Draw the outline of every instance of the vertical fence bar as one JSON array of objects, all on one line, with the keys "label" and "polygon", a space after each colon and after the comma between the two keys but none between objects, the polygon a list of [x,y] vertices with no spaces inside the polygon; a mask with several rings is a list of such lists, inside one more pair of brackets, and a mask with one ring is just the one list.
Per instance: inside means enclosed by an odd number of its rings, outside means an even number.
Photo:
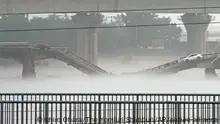
[{"label": "vertical fence bar", "polygon": [[[217,124],[220,124],[220,105],[218,103],[217,106]],[[218,101],[219,103],[220,101],[220,96],[217,97]]]},{"label": "vertical fence bar", "polygon": [[1,124],[4,124],[4,111],[3,113],[4,107],[3,109],[4,103],[1,103],[1,113],[0,120],[1,118],[0,122],[1,120]]},{"label": "vertical fence bar", "polygon": [[26,124],[30,124],[27,122],[29,121],[28,116],[29,111],[28,113],[29,109],[28,108],[29,103],[24,104],[26,105],[25,114],[26,112]]},{"label": "vertical fence bar", "polygon": [[[42,112],[42,103],[40,103],[39,106],[39,116],[38,117],[43,119]],[[42,124],[43,121],[38,122],[41,124]]]},{"label": "vertical fence bar", "polygon": [[[15,110],[14,103],[12,103],[12,124],[14,124],[15,118],[14,113],[15,115]],[[14,98],[13,97],[13,99],[14,99]]]},{"label": "vertical fence bar", "polygon": [[[174,104],[174,108],[175,106],[174,111],[175,115],[174,113],[175,124],[178,124],[177,120],[178,116],[178,104]],[[177,103],[177,96],[175,94],[175,100]]]},{"label": "vertical fence bar", "polygon": [[19,124],[19,105],[20,104],[16,103],[16,124]]},{"label": "vertical fence bar", "polygon": [[[101,110],[101,103],[98,103],[98,123],[101,124],[101,117],[102,119]],[[100,97],[99,98],[100,100]]]},{"label": "vertical fence bar", "polygon": [[[69,103],[69,116],[68,116],[71,120],[72,118],[72,105],[73,104]],[[71,124],[73,122],[69,121],[69,124]],[[87,120],[86,123],[88,123]],[[86,109],[85,111],[87,111]],[[51,106],[52,106],[52,105],[51,104]],[[52,111],[51,110],[51,112],[52,112]]]},{"label": "vertical fence bar", "polygon": [[[152,98],[146,95],[146,98],[141,95],[114,95],[110,98],[109,95],[99,95],[99,94],[91,96],[95,98],[89,99],[88,103],[66,103],[68,100],[74,102],[78,102],[85,101],[83,97],[87,95],[80,95],[73,100],[68,97],[64,95],[55,95],[59,98],[50,100],[51,95],[42,97],[44,95],[38,95],[31,100],[37,102],[35,103],[30,103],[27,101],[31,101],[29,98],[30,95],[18,95],[18,97],[11,99],[12,95],[6,95],[2,98],[4,99],[0,104],[0,124],[37,124],[33,120],[38,117],[45,118],[49,118],[53,116],[54,112],[56,112],[57,116],[56,118],[62,118],[67,116],[71,118],[71,116],[75,115],[75,118],[82,118],[89,117],[87,123],[108,123],[101,118],[112,118],[113,123],[123,123],[121,118],[130,117],[132,118],[131,123],[135,124],[139,123],[143,123],[140,118],[146,118],[151,119],[151,116],[154,124],[160,124],[161,122],[154,122],[158,120],[158,117],[165,118],[163,117],[169,118],[170,117],[177,120],[170,123],[178,124],[182,123],[180,118],[187,119],[189,118],[192,119],[190,123],[211,123],[215,123],[220,124],[219,120],[220,116],[220,109],[219,104],[220,100],[220,96],[216,95],[188,95],[186,98],[186,95],[152,95],[151,94]],[[164,100],[171,103],[156,103],[159,102],[163,102]],[[115,100],[115,103],[111,103],[112,100]],[[47,122],[42,122],[45,124],[50,124]],[[141,103],[143,102],[152,102],[150,103]],[[213,120],[204,120],[208,118]],[[5,98],[8,102],[4,102]],[[90,100],[95,100],[94,103]],[[10,103],[11,100],[15,103]],[[199,103],[201,102],[207,102],[205,103]],[[33,105],[33,111],[31,110]],[[61,121],[56,123],[62,123]],[[42,102],[42,98],[44,99]],[[124,102],[123,104],[120,102]]]},{"label": "vertical fence bar", "polygon": [[[44,113],[45,117],[43,118],[48,119],[49,119],[49,103],[45,103],[44,106],[45,106],[44,108],[44,112],[45,114]],[[45,124],[48,124],[49,122],[50,121],[46,121]],[[51,116],[51,118],[52,118],[52,117]]]},{"label": "vertical fence bar", "polygon": [[[24,124],[24,103],[23,102],[21,103],[21,124]],[[23,99],[23,97],[22,98]],[[22,100],[23,101],[23,100]]]},{"label": "vertical fence bar", "polygon": [[133,110],[132,111],[133,115],[132,118],[133,116],[132,124],[135,124],[136,112],[136,104],[134,102],[132,105],[133,106]]},{"label": "vertical fence bar", "polygon": [[92,115],[92,104],[89,104],[89,122],[87,123],[92,123],[92,117],[91,119]]},{"label": "vertical fence bar", "polygon": [[[212,124],[215,124],[216,120],[216,109],[215,105],[217,104],[212,104]],[[214,100],[215,102],[215,98],[214,96]]]}]

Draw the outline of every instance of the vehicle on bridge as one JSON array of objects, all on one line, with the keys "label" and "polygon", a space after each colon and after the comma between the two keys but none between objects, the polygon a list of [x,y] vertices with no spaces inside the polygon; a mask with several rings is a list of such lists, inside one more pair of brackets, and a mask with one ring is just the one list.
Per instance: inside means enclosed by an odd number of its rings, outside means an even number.
[{"label": "vehicle on bridge", "polygon": [[203,58],[203,55],[201,54],[200,54],[195,53],[191,54],[185,57],[183,56],[179,58],[178,62],[180,63],[181,62],[185,62],[189,61],[196,60]]},{"label": "vehicle on bridge", "polygon": [[189,61],[201,59],[203,57],[202,54],[200,54],[194,53],[189,55],[182,60],[186,61]]}]

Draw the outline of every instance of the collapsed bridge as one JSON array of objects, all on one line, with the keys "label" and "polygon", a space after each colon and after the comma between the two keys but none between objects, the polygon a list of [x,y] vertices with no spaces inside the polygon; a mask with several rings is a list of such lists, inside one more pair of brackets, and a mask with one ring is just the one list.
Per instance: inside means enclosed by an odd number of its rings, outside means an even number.
[{"label": "collapsed bridge", "polygon": [[183,61],[187,58],[185,57],[183,57],[179,59],[169,62],[166,63],[152,68],[145,69],[135,72],[127,73],[123,73],[126,74],[174,74],[179,72],[182,71],[194,68],[206,68],[206,70],[205,72],[207,73],[211,72],[207,70],[211,70],[220,69],[220,53],[213,53],[209,54],[202,54],[202,58],[189,61]]},{"label": "collapsed bridge", "polygon": [[[97,66],[78,56],[70,51],[66,48],[57,47],[53,47],[46,45],[29,45],[26,43],[3,43],[5,44],[0,44],[0,58],[4,58],[13,59],[18,61],[22,63],[23,67],[22,76],[23,78],[34,77],[36,76],[34,64],[34,62],[39,60],[51,58],[57,59],[69,65],[86,74],[91,76],[96,75],[100,76],[109,75],[115,75]],[[171,62],[166,63],[162,65],[153,68],[145,69],[137,72],[127,73],[124,74],[128,74],[151,74],[149,73],[158,74],[174,74],[180,71],[193,68],[204,68],[213,70],[216,69],[220,69],[220,53],[214,53],[210,54],[203,54],[203,57],[199,59],[190,61],[183,61],[185,57],[182,58]],[[210,73],[212,71],[205,71],[206,73]]]}]

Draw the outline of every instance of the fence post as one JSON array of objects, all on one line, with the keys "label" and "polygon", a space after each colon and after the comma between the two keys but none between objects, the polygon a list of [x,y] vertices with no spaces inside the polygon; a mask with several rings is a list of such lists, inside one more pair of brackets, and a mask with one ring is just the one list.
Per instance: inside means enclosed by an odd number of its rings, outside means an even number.
[{"label": "fence post", "polygon": [[[212,115],[213,119],[212,117],[213,121],[212,123],[215,124],[216,120],[215,121],[216,117],[216,110],[214,109],[216,109],[215,105],[217,104],[212,104]],[[213,101],[217,101],[215,99],[215,96],[213,96]]]},{"label": "fence post", "polygon": [[[139,106],[141,105],[137,104],[137,109],[136,107],[137,111],[136,114],[136,118],[133,119],[138,120],[139,116]],[[139,100],[139,95],[136,96],[137,100],[138,102]],[[138,122],[137,121],[137,123],[138,123]]]},{"label": "fence post", "polygon": [[[45,114],[45,119],[48,119],[49,117],[49,104],[47,103],[45,103],[45,112],[44,116]],[[48,124],[48,121],[45,121],[45,124]],[[51,116],[51,118],[52,118],[52,117]]]},{"label": "fence post", "polygon": [[98,103],[98,123],[101,124],[101,103]]},{"label": "fence post", "polygon": [[3,107],[3,103],[0,103],[1,105],[1,114],[0,118],[1,124],[5,124],[3,122],[4,115],[3,117],[3,112],[4,108]]},{"label": "fence post", "polygon": [[136,124],[135,119],[136,121],[136,105],[137,104],[133,103],[133,119],[131,120],[133,124]]},{"label": "fence post", "polygon": [[[220,119],[219,121],[220,117],[220,112],[219,108],[220,110],[219,104],[217,104],[217,124],[220,124]],[[218,103],[220,102],[220,96],[218,96]]]},{"label": "fence post", "polygon": [[[180,124],[181,122],[179,119],[182,117],[180,116],[181,110],[181,104],[177,103],[175,103],[175,113],[174,118],[175,120],[175,124]],[[178,102],[177,96],[175,96],[175,102]]]},{"label": "fence post", "polygon": [[[60,103],[59,102],[60,108],[60,120],[61,118],[60,124],[62,124],[63,120],[62,122],[63,115],[62,117],[62,105],[64,104]],[[60,97],[60,101],[63,101],[62,96],[61,94]]]}]

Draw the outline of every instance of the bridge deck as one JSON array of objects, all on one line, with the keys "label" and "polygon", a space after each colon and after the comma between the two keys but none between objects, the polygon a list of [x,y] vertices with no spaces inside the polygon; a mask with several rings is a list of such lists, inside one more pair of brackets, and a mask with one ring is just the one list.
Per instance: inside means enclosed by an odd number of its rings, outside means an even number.
[{"label": "bridge deck", "polygon": [[[151,68],[138,71],[139,72],[125,73],[126,74],[142,74],[151,73],[155,74],[166,73],[177,73],[177,72],[193,68],[210,68],[219,69],[219,66],[214,66],[217,64],[214,64],[218,62],[220,61],[219,56],[220,54],[216,53],[212,54],[203,54],[203,58],[202,59],[189,61],[184,61],[184,58],[186,57],[176,60],[160,65],[156,67]],[[203,66],[200,65],[203,64]],[[213,63],[214,61],[215,63]]]},{"label": "bridge deck", "polygon": [[[103,69],[93,64],[82,58],[67,50],[67,48],[63,48],[46,46],[45,48],[41,46],[41,48],[40,48],[36,46],[27,45],[21,44],[23,45],[17,45],[14,44],[10,45],[0,45],[0,57],[3,58],[19,59],[19,57],[22,57],[27,54],[32,54],[34,61],[40,60],[41,59],[54,58],[64,62],[74,67],[80,71],[88,75],[112,75],[112,73],[110,73]],[[127,73],[125,74],[145,74],[154,73],[158,74],[165,73],[176,73],[187,69],[196,68],[207,68],[220,69],[220,53],[215,53],[211,54],[203,54],[202,58],[198,60],[186,61],[182,61],[185,59],[184,58],[166,63],[153,68],[145,69],[137,72]]]},{"label": "bridge deck", "polygon": [[67,50],[68,51],[63,51],[59,49],[51,49],[53,50],[49,50],[45,51],[45,54],[52,58],[53,56],[56,60],[57,59],[66,63],[69,65],[70,65],[83,72],[84,73],[88,74],[89,75],[98,74],[96,75],[108,74],[108,72],[93,64],[78,56],[71,52]]}]

